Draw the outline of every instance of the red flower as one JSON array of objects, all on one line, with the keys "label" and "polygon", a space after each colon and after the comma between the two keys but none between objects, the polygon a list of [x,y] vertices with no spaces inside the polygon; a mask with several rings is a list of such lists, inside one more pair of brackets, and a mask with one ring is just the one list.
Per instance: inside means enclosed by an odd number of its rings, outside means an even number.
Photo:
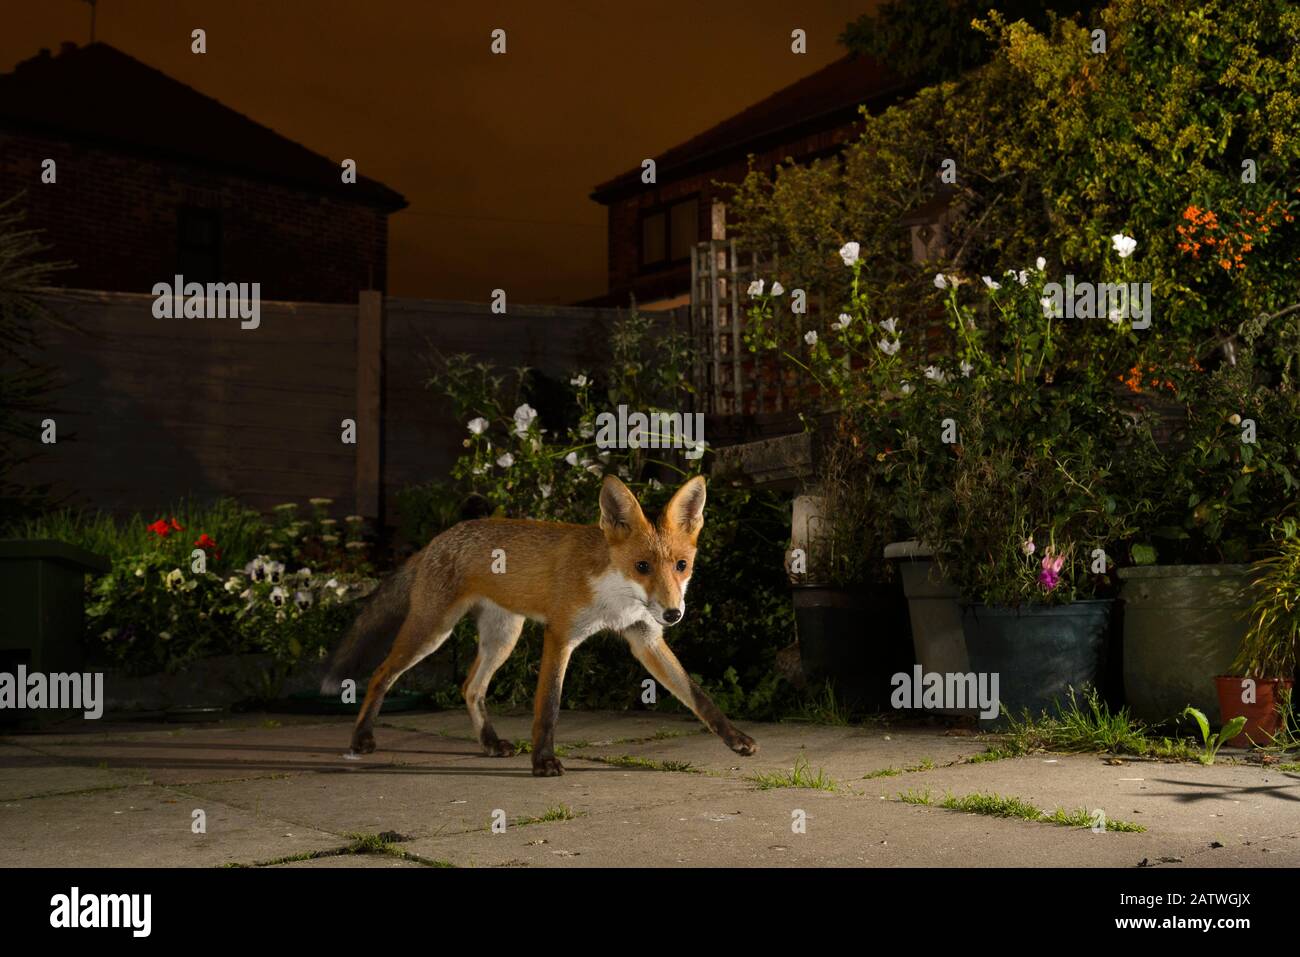
[{"label": "red flower", "polygon": [[194,543],[195,546],[206,551],[211,550],[216,560],[220,560],[223,555],[217,544],[207,533],[203,533]]},{"label": "red flower", "polygon": [[165,519],[160,519],[157,521],[147,526],[148,530],[161,538],[166,538],[172,530]]},{"label": "red flower", "polygon": [[182,531],[183,527],[179,524],[174,516],[170,518],[170,528],[175,531]]}]

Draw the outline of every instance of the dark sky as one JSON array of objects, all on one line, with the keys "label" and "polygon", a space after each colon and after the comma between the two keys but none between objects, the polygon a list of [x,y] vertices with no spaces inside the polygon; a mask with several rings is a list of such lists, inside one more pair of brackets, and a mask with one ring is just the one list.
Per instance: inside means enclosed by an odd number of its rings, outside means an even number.
[{"label": "dark sky", "polygon": [[[362,173],[403,192],[411,206],[390,219],[390,291],[395,295],[483,300],[494,287],[505,286],[514,302],[565,303],[605,292],[605,210],[587,197],[593,187],[843,55],[835,38],[847,22],[872,5],[870,0],[716,0],[505,2],[451,0],[99,0],[96,37],[332,159],[353,157]],[[0,73],[45,47],[89,39],[90,7],[82,0],[0,0]],[[508,54],[489,55],[490,32],[497,27],[507,30]],[[190,32],[198,26],[208,31],[207,55],[190,53]],[[808,33],[807,55],[790,53],[790,32],[798,26]],[[187,130],[184,117],[158,117],[180,135],[203,136],[203,130]]]}]

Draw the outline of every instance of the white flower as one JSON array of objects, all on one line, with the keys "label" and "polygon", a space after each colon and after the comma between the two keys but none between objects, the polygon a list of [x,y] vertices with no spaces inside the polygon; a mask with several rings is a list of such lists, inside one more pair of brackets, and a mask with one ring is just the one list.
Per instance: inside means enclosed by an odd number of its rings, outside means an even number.
[{"label": "white flower", "polygon": [[[265,564],[266,576],[266,580],[274,584],[280,582],[283,576],[285,565],[280,562],[271,562]],[[328,540],[329,536],[323,536],[323,540]]]},{"label": "white flower", "polygon": [[470,432],[476,435],[480,435],[486,430],[489,425],[488,420],[482,417],[476,417],[470,421],[467,425]]},{"label": "white flower", "polygon": [[334,591],[337,597],[341,598],[345,596],[349,588],[349,586],[345,584],[341,584],[334,588]]},{"label": "white flower", "polygon": [[551,495],[552,487],[550,484],[539,484],[539,490],[541,493],[543,499],[547,498]]},{"label": "white flower", "polygon": [[1037,270],[1041,272],[1045,270],[1046,262],[1045,258],[1040,256],[1036,260],[1036,266]]},{"label": "white flower", "polygon": [[852,321],[852,317],[846,313],[840,313],[837,320],[833,325],[837,328],[842,331],[848,328]]},{"label": "white flower", "polygon": [[1032,555],[1036,550],[1036,545],[1031,537],[1024,541],[1021,546],[1022,553],[1027,556]]},{"label": "white flower", "polygon": [[225,582],[224,587],[227,592],[234,593],[239,590],[239,588],[242,583],[241,579],[237,576],[233,576]]},{"label": "white flower", "polygon": [[165,576],[164,583],[167,590],[171,590],[180,585],[184,582],[184,577],[182,572],[178,568],[173,570]]},{"label": "white flower", "polygon": [[580,388],[585,387],[589,381],[586,376],[582,374],[579,374],[570,380],[570,385]]},{"label": "white flower", "polygon": [[576,452],[570,452],[565,457],[564,461],[568,464],[575,467],[579,465],[578,457]]},{"label": "white flower", "polygon": [[984,275],[982,279],[988,289],[996,291],[1001,288],[1001,284],[994,280],[990,276]]},{"label": "white flower", "polygon": [[526,403],[517,408],[513,414],[516,434],[522,437],[528,434],[530,426],[537,417],[537,412]]},{"label": "white flower", "polygon": [[750,284],[747,291],[748,295],[752,297],[757,296],[762,296],[764,287],[765,280],[761,279],[755,279]]},{"label": "white flower", "polygon": [[579,432],[580,436],[584,438],[591,438],[595,433],[595,429],[593,424],[589,422],[584,422],[580,425]]},{"label": "white flower", "polygon": [[587,471],[596,476],[602,476],[604,473],[602,466],[597,463],[592,463],[587,465]]},{"label": "white flower", "polygon": [[288,594],[284,588],[280,586],[276,586],[271,592],[269,597],[272,604],[277,607],[283,606],[288,598]]},{"label": "white flower", "polygon": [[653,477],[649,479],[649,485],[651,489],[655,490],[659,490],[663,488],[663,484],[657,479]]},{"label": "white flower", "polygon": [[266,580],[266,564],[263,558],[259,556],[246,564],[243,570],[245,575],[254,581]]},{"label": "white flower", "polygon": [[313,602],[313,597],[310,591],[306,590],[299,590],[294,593],[294,601],[298,608],[304,610],[310,606]]},{"label": "white flower", "polygon": [[1117,305],[1112,305],[1108,312],[1108,320],[1113,323],[1120,323],[1125,317],[1125,310]]},{"label": "white flower", "polygon": [[336,588],[339,584],[336,578],[332,577],[325,583],[324,587],[329,588]]},{"label": "white flower", "polygon": [[1127,236],[1121,233],[1117,233],[1111,237],[1112,243],[1115,250],[1121,258],[1126,258],[1132,254],[1136,247],[1137,241],[1132,237]]},{"label": "white flower", "polygon": [[840,248],[839,253],[845,265],[849,267],[853,266],[858,260],[860,256],[860,243],[850,241]]},{"label": "white flower", "polygon": [[629,469],[625,466],[620,465],[617,469],[617,475],[625,481],[631,481],[631,474]]},{"label": "white flower", "polygon": [[1014,270],[1009,270],[1008,275],[1016,278],[1020,285],[1025,286],[1028,284],[1028,270],[1022,270],[1018,272]]},{"label": "white flower", "polygon": [[905,396],[911,394],[913,387],[907,382],[903,382],[900,387],[901,394]]},{"label": "white flower", "polygon": [[949,286],[946,277],[941,273],[936,273],[933,280],[934,286],[939,289],[945,289]]},{"label": "white flower", "polygon": [[145,577],[145,572],[143,567],[140,567],[135,570],[135,576],[141,578]]},{"label": "white flower", "polygon": [[964,359],[959,366],[961,373],[963,377],[968,377],[973,369],[973,365]]},{"label": "white flower", "polygon": [[879,349],[886,355],[894,355],[899,351],[900,345],[900,340],[896,339],[891,341],[883,338],[877,344]]},{"label": "white flower", "polygon": [[815,330],[810,330],[805,334],[804,339],[807,344],[811,346],[815,346],[818,340],[818,336]]},{"label": "white flower", "polygon": [[514,460],[512,454],[507,452],[497,458],[496,463],[499,466],[505,469],[512,467]]},{"label": "white flower", "polygon": [[774,282],[771,289],[771,296],[781,296],[785,290],[779,282]]},{"label": "white flower", "polygon": [[892,317],[881,322],[880,326],[883,330],[892,335],[896,333],[897,317]]},{"label": "white flower", "polygon": [[926,378],[937,382],[941,382],[945,381],[945,373],[934,365],[930,365],[923,371]]}]

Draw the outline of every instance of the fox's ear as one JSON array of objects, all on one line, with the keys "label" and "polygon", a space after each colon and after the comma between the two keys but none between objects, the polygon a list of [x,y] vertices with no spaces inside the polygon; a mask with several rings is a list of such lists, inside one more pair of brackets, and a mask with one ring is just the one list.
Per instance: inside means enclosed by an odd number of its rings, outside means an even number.
[{"label": "fox's ear", "polygon": [[705,478],[697,475],[685,483],[673,496],[664,510],[664,521],[668,527],[677,529],[694,536],[698,534],[703,524],[703,513],[706,497]]},{"label": "fox's ear", "polygon": [[600,495],[601,520],[600,525],[607,535],[629,532],[634,528],[646,525],[646,520],[638,502],[633,494],[622,481],[612,475],[606,475]]}]

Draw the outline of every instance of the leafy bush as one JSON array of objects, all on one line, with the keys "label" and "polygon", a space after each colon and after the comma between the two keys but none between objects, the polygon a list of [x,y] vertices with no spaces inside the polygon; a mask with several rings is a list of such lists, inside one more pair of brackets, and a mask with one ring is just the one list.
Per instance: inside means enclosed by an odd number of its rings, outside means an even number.
[{"label": "leafy bush", "polygon": [[304,515],[294,503],[277,506],[270,521],[228,499],[206,507],[186,503],[152,522],[139,514],[120,521],[105,514],[61,510],[14,525],[8,532],[24,538],[55,538],[109,557],[112,570],[88,583],[87,644],[93,654],[139,673],[178,669],[205,655],[268,652],[276,659],[279,678],[298,661],[321,658],[352,621],[354,600],[375,586],[361,518],[349,515],[341,524],[328,514],[331,499],[313,499]]}]

